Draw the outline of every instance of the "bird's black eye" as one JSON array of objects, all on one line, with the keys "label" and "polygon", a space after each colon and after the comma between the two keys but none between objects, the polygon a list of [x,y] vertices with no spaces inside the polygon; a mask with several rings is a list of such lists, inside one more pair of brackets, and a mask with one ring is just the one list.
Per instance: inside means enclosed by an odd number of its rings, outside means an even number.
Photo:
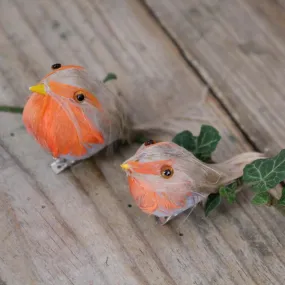
[{"label": "bird's black eye", "polygon": [[147,146],[157,143],[153,140],[151,139],[147,141],[143,144],[146,146]]},{"label": "bird's black eye", "polygon": [[166,165],[162,167],[161,170],[161,176],[166,179],[167,179],[173,176],[174,172],[173,168],[171,166],[167,165]]},{"label": "bird's black eye", "polygon": [[82,103],[85,99],[85,95],[83,91],[78,91],[74,94],[74,98],[77,102]]},{"label": "bird's black eye", "polygon": [[82,94],[77,94],[76,96],[78,101],[81,102],[85,99],[85,98],[84,94],[80,93]]},{"label": "bird's black eye", "polygon": [[60,63],[56,63],[51,66],[51,67],[53,70],[61,68],[61,64]]}]

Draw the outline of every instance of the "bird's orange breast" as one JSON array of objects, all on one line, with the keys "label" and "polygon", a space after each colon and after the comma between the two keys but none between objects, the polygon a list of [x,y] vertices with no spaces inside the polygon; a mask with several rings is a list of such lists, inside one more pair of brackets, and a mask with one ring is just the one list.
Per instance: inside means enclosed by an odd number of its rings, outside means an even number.
[{"label": "bird's orange breast", "polygon": [[184,196],[178,196],[170,198],[167,194],[162,192],[158,193],[153,188],[149,183],[145,182],[141,179],[135,178],[129,175],[128,180],[130,192],[139,208],[146,213],[151,214],[158,210],[164,212],[166,216],[171,215],[173,211],[184,207],[185,205],[187,196],[183,197]]},{"label": "bird's orange breast", "polygon": [[81,109],[81,108],[72,104],[68,104],[69,113],[56,101],[51,96],[33,93],[26,104],[23,114],[23,121],[27,129],[43,147],[50,151],[55,158],[64,155],[70,155],[76,157],[84,156],[87,152],[88,145],[96,144],[104,144],[104,138],[101,132],[96,129],[96,126],[92,125]]}]

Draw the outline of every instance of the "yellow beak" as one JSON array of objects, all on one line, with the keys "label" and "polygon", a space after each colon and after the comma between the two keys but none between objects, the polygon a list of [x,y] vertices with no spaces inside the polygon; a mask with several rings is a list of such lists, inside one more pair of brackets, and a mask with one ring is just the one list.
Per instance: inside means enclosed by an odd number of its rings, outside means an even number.
[{"label": "yellow beak", "polygon": [[120,165],[123,170],[129,170],[130,169],[130,165],[126,163],[124,163]]},{"label": "yellow beak", "polygon": [[46,95],[46,92],[45,87],[43,83],[33,86],[29,87],[29,90],[36,93],[44,95]]}]

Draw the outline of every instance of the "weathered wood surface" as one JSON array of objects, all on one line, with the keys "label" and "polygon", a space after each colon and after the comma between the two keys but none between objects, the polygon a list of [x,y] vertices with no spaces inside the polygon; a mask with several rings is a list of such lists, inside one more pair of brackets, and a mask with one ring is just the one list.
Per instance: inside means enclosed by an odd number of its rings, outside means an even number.
[{"label": "weathered wood surface", "polygon": [[271,153],[275,153],[285,146],[285,136],[283,130],[285,115],[283,111],[285,95],[284,87],[285,75],[284,69],[285,65],[284,57],[285,53],[285,2],[281,0],[277,1],[263,0],[205,0],[199,1],[179,0],[175,1],[169,0],[164,1],[146,0],[144,1],[158,21],[167,31],[172,39],[179,46],[190,63],[212,87],[217,96],[231,113],[233,117],[247,134],[252,142],[260,149],[267,149]]},{"label": "weathered wood surface", "polygon": [[[59,175],[53,174],[49,168],[50,156],[43,151],[25,131],[19,115],[0,113],[0,284],[15,285],[22,284],[97,284],[157,284],[200,284],[239,284],[284,284],[285,278],[284,226],[283,217],[273,209],[253,207],[248,202],[248,194],[242,194],[239,203],[230,207],[226,205],[206,219],[201,208],[197,208],[185,222],[185,214],[165,227],[157,226],[153,218],[142,213],[135,207],[127,189],[125,175],[119,168],[119,164],[136,150],[138,145],[122,148],[112,156],[100,155],[82,163]],[[196,102],[205,90],[205,86],[180,55],[176,48],[140,2],[132,0],[77,1],[73,0],[0,0],[0,52],[2,61],[0,67],[0,104],[24,105],[28,93],[25,88],[42,77],[54,62],[81,64],[89,68],[101,79],[109,71],[115,72],[120,79],[111,86],[122,98],[130,103],[138,121],[158,113],[163,114],[190,101]],[[251,147],[214,97],[209,95],[204,106],[208,115],[217,120],[212,124],[219,129],[223,139],[214,157],[218,160],[222,160]],[[188,127],[197,133],[201,122],[179,121],[175,126],[178,131]],[[246,130],[257,128],[259,122],[250,122]],[[245,116],[241,106],[236,113]],[[266,142],[266,131],[261,138]],[[252,76],[253,86],[257,84]],[[183,18],[175,19],[182,22]],[[164,108],[162,102],[167,103]]]}]

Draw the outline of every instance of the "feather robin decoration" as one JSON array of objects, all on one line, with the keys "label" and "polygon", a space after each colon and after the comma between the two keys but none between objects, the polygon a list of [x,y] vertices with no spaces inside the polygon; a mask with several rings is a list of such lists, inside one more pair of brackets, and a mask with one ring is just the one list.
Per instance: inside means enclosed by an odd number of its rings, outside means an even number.
[{"label": "feather robin decoration", "polygon": [[73,65],[63,66],[59,64],[52,65],[53,70],[40,81],[37,85],[30,87],[31,94],[24,108],[23,115],[23,121],[27,130],[37,141],[43,148],[50,152],[56,160],[52,165],[53,170],[58,173],[75,162],[90,157],[108,145],[119,139],[126,139],[128,136],[127,119],[125,116],[125,112],[117,97],[110,91],[99,81],[90,77],[89,73],[82,67]]},{"label": "feather robin decoration", "polygon": [[146,213],[158,217],[161,222],[165,223],[174,217],[186,210],[194,207],[200,202],[205,200],[210,193],[217,192],[220,185],[225,185],[242,176],[244,166],[249,163],[257,159],[264,158],[264,154],[253,152],[243,153],[221,163],[207,164],[197,159],[192,153],[172,142],[160,142],[148,141],[139,148],[134,156],[125,161],[121,166],[127,175],[130,192],[139,208]]}]

